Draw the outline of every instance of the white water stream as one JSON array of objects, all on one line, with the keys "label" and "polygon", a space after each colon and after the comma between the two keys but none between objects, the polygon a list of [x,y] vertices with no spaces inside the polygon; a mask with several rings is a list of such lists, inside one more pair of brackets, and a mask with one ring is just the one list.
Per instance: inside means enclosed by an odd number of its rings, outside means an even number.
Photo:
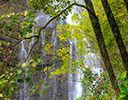
[{"label": "white water stream", "polygon": [[[83,75],[82,74],[82,70],[79,69],[79,66],[77,66],[78,68],[74,69],[79,71],[79,73],[71,74],[69,72],[68,83],[68,96],[69,100],[76,100],[76,98],[80,98],[82,96],[83,86],[82,88],[82,83],[80,81],[80,77],[81,79]],[[84,65],[86,62],[87,66],[83,66],[87,68],[89,65],[92,69],[92,71],[95,75],[97,72],[98,76],[99,77],[100,77],[100,73],[103,72],[102,66],[100,62],[97,58],[95,54],[90,52],[89,54],[85,56],[86,55],[83,55],[84,63],[83,61]],[[77,45],[76,41],[77,40],[73,41],[74,40],[70,41],[70,55],[73,55],[71,56],[70,57],[71,60],[75,60],[79,59],[76,54],[75,52],[77,51],[77,46],[75,45]],[[69,66],[72,68],[72,65]],[[73,47],[74,45],[74,49]]]},{"label": "white water stream", "polygon": [[[27,44],[25,40],[24,39],[21,43],[21,63],[23,63],[25,59],[26,59],[28,54],[29,53],[32,46],[34,42],[34,38],[32,38],[30,44],[29,42],[28,53],[27,51],[25,48],[26,44]],[[23,88],[21,88],[20,99],[21,100],[29,100],[29,96],[27,95],[29,95],[28,84],[24,82]],[[24,78],[27,78],[28,74],[27,73],[28,69],[25,70],[25,74]],[[29,60],[30,58],[30,54],[28,58]],[[28,63],[28,60],[25,62]],[[32,28],[32,30],[33,30],[33,29]],[[29,34],[29,33],[28,32],[28,34]],[[32,34],[33,36],[33,33]],[[23,93],[22,94],[22,92],[23,92]],[[24,97],[24,98],[23,99],[23,97]]]},{"label": "white water stream", "polygon": [[[21,43],[21,54],[20,55],[21,59],[21,63],[23,63],[24,59],[27,57],[27,53],[24,46],[25,41],[24,39]],[[25,89],[26,87],[25,83],[22,89],[22,85],[21,87],[20,94],[20,100],[24,100],[22,98],[24,94],[27,94],[25,92],[27,91],[23,92],[22,92],[24,87]]]},{"label": "white water stream", "polygon": [[[68,99],[71,100],[76,100],[74,99],[78,98],[82,96],[82,92],[83,90],[82,85],[80,81],[80,78],[82,78],[82,73],[80,69],[76,68],[77,69],[74,69],[79,71],[79,73],[71,74],[69,72],[68,79]],[[75,41],[71,40],[70,43],[70,56],[71,54],[70,59],[73,60],[77,60],[78,58],[75,52],[76,50],[77,52],[76,39]],[[72,68],[72,65],[69,66]]]},{"label": "white water stream", "polygon": [[[76,100],[76,98],[80,98],[82,95],[83,90],[82,83],[80,81],[80,77],[81,79],[83,75],[82,74],[82,70],[81,70],[78,68],[75,69],[79,71],[79,73],[77,73],[74,75],[69,73],[68,80],[68,100]],[[100,77],[100,73],[103,71],[101,62],[99,61],[102,59],[97,59],[96,55],[90,51],[91,52],[87,55],[83,55],[84,63],[83,61],[84,65],[86,62],[87,66],[83,66],[87,68],[88,66],[93,67],[92,70],[92,71],[95,75],[97,72],[98,76],[99,77]],[[70,55],[75,55],[73,59],[73,56],[70,56],[71,61],[72,60],[74,60],[78,59],[77,55],[75,53],[77,50],[77,40],[70,40]],[[69,24],[76,25],[76,23],[74,22],[72,22],[71,18],[74,13],[77,13],[79,16],[79,11],[81,8],[75,6],[73,11],[71,15],[70,13],[67,17],[66,22]],[[82,4],[83,4],[83,0],[75,0],[77,1]],[[75,51],[73,50],[73,46],[75,47]],[[72,67],[72,65],[69,66]],[[87,39],[82,39],[85,40]],[[85,42],[87,42],[86,40]],[[79,67],[78,65],[77,67]],[[89,46],[89,43],[88,44]],[[86,50],[86,47],[85,48]]]},{"label": "white water stream", "polygon": [[[55,64],[54,59],[56,50],[56,46],[57,40],[56,30],[54,28],[52,36],[53,50],[53,70],[55,70]],[[56,90],[57,92],[56,87],[56,76],[54,74],[54,77],[53,82],[54,80],[53,89],[53,100],[55,100]]]}]

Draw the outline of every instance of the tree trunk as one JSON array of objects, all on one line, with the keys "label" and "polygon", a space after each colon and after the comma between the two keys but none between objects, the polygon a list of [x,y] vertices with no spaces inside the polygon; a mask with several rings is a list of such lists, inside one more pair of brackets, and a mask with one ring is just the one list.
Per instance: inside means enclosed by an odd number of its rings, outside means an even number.
[{"label": "tree trunk", "polygon": [[107,0],[101,0],[103,6],[108,19],[110,25],[115,38],[119,49],[120,51],[120,52],[123,62],[125,69],[127,72],[127,77],[128,75],[128,54],[126,50],[125,46],[123,42],[123,40],[120,33],[118,26],[112,12],[109,5]]},{"label": "tree trunk", "polygon": [[128,13],[128,0],[124,0],[126,7]]},{"label": "tree trunk", "polygon": [[[94,14],[92,15],[93,14],[89,11],[88,11],[90,19],[91,19],[92,26],[94,30],[95,35],[98,42],[98,45],[100,49],[101,55],[103,59],[105,66],[110,78],[112,86],[115,92],[116,97],[117,99],[120,93],[120,90],[117,83],[116,84],[116,79],[112,66],[110,62],[109,56],[106,48],[103,36],[101,30],[100,24],[93,8],[93,6],[91,0],[84,0],[86,4],[87,7],[91,9]],[[94,16],[95,14],[95,18]]]}]

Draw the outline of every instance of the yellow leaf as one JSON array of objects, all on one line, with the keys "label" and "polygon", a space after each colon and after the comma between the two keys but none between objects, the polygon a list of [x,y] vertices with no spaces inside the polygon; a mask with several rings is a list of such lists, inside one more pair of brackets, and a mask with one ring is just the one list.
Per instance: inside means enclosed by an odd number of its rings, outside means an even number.
[{"label": "yellow leaf", "polygon": [[3,97],[3,94],[0,94],[0,97]]},{"label": "yellow leaf", "polygon": [[28,67],[27,66],[27,63],[23,63],[21,67],[24,68]]},{"label": "yellow leaf", "polygon": [[31,64],[32,67],[36,67],[36,64],[34,63]]}]

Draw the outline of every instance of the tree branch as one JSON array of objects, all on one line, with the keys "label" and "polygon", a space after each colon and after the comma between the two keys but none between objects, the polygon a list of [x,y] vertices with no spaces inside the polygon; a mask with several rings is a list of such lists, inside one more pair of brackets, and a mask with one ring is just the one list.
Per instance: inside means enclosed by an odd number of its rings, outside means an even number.
[{"label": "tree branch", "polygon": [[25,60],[23,61],[26,62],[29,57],[30,53],[31,55],[32,50],[36,44],[39,40],[38,37],[36,41],[34,44],[33,44]]},{"label": "tree branch", "polygon": [[90,12],[91,12],[94,17],[97,18],[97,16],[95,16],[95,15],[90,9],[83,5],[79,4],[78,5],[75,1],[75,3],[73,3],[60,12],[60,13],[49,20],[45,25],[46,26],[44,26],[39,29],[38,35],[26,38],[26,37],[20,40],[14,45],[9,49],[11,49],[19,43],[25,39],[29,39],[33,37],[37,37],[37,40],[32,47],[28,55],[27,54],[27,59],[26,57],[25,62],[28,58],[33,48],[39,40],[39,39],[42,29],[45,29],[51,21],[52,21],[58,17],[63,13],[70,8],[75,5],[81,7],[85,8],[86,9]]},{"label": "tree branch", "polygon": [[83,5],[79,4],[78,5],[75,1],[75,3],[73,3],[60,12],[60,13],[49,20],[45,25],[46,26],[41,27],[38,34],[40,37],[41,30],[46,28],[50,22],[57,18],[58,17],[63,13],[70,8],[75,5],[81,7],[85,8],[87,10],[97,19],[97,16],[91,11],[93,10],[91,10],[87,7]]},{"label": "tree branch", "polygon": [[84,8],[89,12],[97,19],[97,17],[93,12],[92,10],[85,6],[80,4],[75,3],[76,6],[83,7]]},{"label": "tree branch", "polygon": [[72,7],[72,6],[76,4],[77,3],[73,3],[67,7],[63,10],[57,15],[56,15],[48,21],[45,25],[46,26],[41,27],[38,34],[40,37],[41,30],[46,28],[50,22],[57,18],[58,17],[68,9]]},{"label": "tree branch", "polygon": [[10,48],[9,47],[10,50],[18,44],[25,39],[30,39],[34,37],[38,37],[36,38],[40,37],[37,35],[36,35],[29,37],[25,37],[21,39]]},{"label": "tree branch", "polygon": [[27,56],[27,57],[24,61],[25,63],[28,58],[33,48],[39,40],[39,39],[42,29],[45,29],[51,21],[52,21],[58,17],[68,9],[77,3],[73,3],[70,5],[59,13],[59,14],[50,19],[45,25],[46,26],[41,27],[39,30],[38,35],[38,39],[37,40],[32,47],[28,55]]}]

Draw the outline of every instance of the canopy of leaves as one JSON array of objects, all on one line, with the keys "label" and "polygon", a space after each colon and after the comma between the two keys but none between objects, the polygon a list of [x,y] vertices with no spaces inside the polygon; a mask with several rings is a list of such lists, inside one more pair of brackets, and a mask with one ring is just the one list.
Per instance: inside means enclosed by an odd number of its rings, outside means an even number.
[{"label": "canopy of leaves", "polygon": [[[100,55],[100,51],[96,40],[88,13],[85,9],[80,9],[79,13],[73,13],[72,20],[75,24],[69,24],[61,25],[63,24],[57,26],[57,36],[59,40],[63,43],[68,43],[66,48],[63,44],[59,45],[61,46],[56,51],[56,55],[53,60],[58,58],[63,62],[62,66],[58,68],[51,72],[51,67],[40,68],[39,66],[43,63],[43,60],[37,56],[33,59],[29,59],[27,63],[26,62],[29,57],[25,58],[23,63],[19,64],[20,61],[14,61],[13,57],[14,57],[18,54],[15,54],[16,49],[13,49],[16,45],[19,49],[18,45],[20,42],[26,39],[29,41],[25,43],[30,43],[29,39],[33,38],[35,37],[34,41],[35,43],[32,47],[30,50],[30,54],[37,42],[39,42],[40,33],[43,27],[39,29],[36,25],[35,18],[37,16],[37,12],[42,9],[44,14],[48,15],[52,18],[60,13],[64,9],[72,4],[75,0],[28,0],[27,3],[30,8],[26,10],[13,12],[14,8],[11,8],[12,4],[16,2],[21,2],[18,0],[9,0],[9,2],[1,3],[2,6],[5,7],[5,12],[0,15],[0,33],[1,37],[0,44],[0,85],[0,98],[4,99],[8,99],[13,95],[14,91],[19,91],[16,82],[20,83],[24,83],[28,84],[31,80],[31,78],[39,72],[42,71],[45,73],[50,72],[50,78],[52,78],[56,75],[64,75],[68,73],[75,74],[79,72],[78,70],[74,70],[77,68],[82,70],[84,67],[83,73],[83,77],[81,80],[84,90],[83,96],[78,99],[92,99],[96,98],[98,100],[106,100],[110,99],[115,98],[113,90],[110,83],[110,80],[106,71],[101,73],[100,77],[96,74],[91,71],[92,66],[87,66],[87,63],[85,61],[90,54],[94,52],[98,60],[102,62]],[[119,84],[121,92],[119,100],[126,99],[128,98],[128,79],[126,78],[126,74],[119,51],[117,45],[106,16],[101,3],[101,0],[94,0],[93,3],[96,13],[99,19],[105,42],[114,71],[115,74],[118,79]],[[123,0],[108,0],[109,3],[120,30],[123,40],[128,52],[128,23],[128,14]],[[49,86],[48,83],[45,83],[44,80],[39,80],[31,86],[30,91],[30,96],[43,85],[46,90]],[[73,7],[70,7],[59,16],[55,18],[59,19],[66,19],[69,14],[70,14]],[[44,48],[48,55],[54,53],[49,50],[55,45],[47,42]],[[3,40],[5,36],[10,37],[14,42],[7,41],[8,39]],[[45,91],[38,91],[39,95],[45,94]],[[71,52],[75,52],[74,53],[77,59],[70,59],[74,56]],[[26,78],[22,77],[26,73],[26,69],[28,74]],[[9,6],[12,10],[13,11],[9,12]],[[22,4],[19,6],[24,6]],[[72,51],[71,50],[71,45],[72,47]],[[103,66],[104,69],[104,63]]]}]

